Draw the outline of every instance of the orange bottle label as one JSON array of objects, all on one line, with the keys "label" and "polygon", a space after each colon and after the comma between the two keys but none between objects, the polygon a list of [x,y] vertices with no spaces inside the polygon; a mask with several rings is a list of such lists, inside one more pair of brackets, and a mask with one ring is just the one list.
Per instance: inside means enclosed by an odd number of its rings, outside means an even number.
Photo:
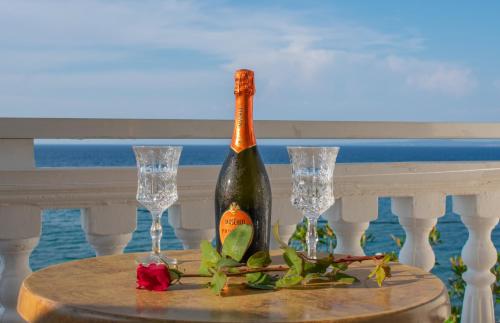
[{"label": "orange bottle label", "polygon": [[254,225],[250,217],[246,212],[242,211],[236,202],[232,202],[228,210],[224,212],[220,220],[219,227],[219,234],[222,245],[223,244],[227,236],[238,226],[242,224]]},{"label": "orange bottle label", "polygon": [[235,111],[235,122],[232,139],[231,145],[231,149],[238,153],[248,148],[250,148],[256,145],[256,142],[253,125],[252,114],[251,98],[245,97],[241,98],[237,98],[237,102],[242,101],[249,101],[247,102],[238,104]]}]

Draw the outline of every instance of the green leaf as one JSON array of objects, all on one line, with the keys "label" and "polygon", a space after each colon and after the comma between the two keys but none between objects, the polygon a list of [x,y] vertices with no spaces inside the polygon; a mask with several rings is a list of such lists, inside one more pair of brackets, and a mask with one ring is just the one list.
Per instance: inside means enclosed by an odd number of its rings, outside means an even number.
[{"label": "green leaf", "polygon": [[378,269],[376,273],[375,278],[379,287],[381,287],[383,282],[385,278],[385,272],[382,268]]},{"label": "green leaf", "polygon": [[304,280],[306,284],[311,283],[313,283],[317,281],[320,282],[330,281],[330,278],[319,273],[308,273],[304,278]]},{"label": "green leaf", "polygon": [[227,278],[226,274],[220,271],[217,271],[213,276],[210,285],[211,290],[217,295],[221,295],[220,294],[222,290],[225,286],[227,282]]},{"label": "green leaf", "polygon": [[381,287],[384,280],[387,278],[391,277],[391,270],[389,264],[391,260],[391,256],[389,255],[385,255],[383,259],[377,260],[374,261],[376,265],[374,269],[372,271],[368,276],[368,278],[374,277],[377,282],[378,286]]},{"label": "green leaf", "polygon": [[257,284],[262,281],[263,281],[264,277],[264,274],[260,272],[255,272],[257,273],[249,273],[245,275],[247,280],[247,283]]},{"label": "green leaf", "polygon": [[202,262],[199,267],[198,272],[200,275],[204,275],[208,276],[212,275],[215,270],[215,265],[209,264]]},{"label": "green leaf", "polygon": [[304,278],[300,275],[296,274],[293,270],[291,270],[284,276],[276,282],[276,287],[282,288],[286,288],[295,286],[301,283]]},{"label": "green leaf", "polygon": [[198,273],[201,275],[209,275],[211,274],[208,268],[205,263],[200,263],[200,268],[199,266]]},{"label": "green leaf", "polygon": [[202,259],[200,260],[215,264],[221,259],[220,255],[210,242],[206,240],[202,240],[200,244],[201,254]]},{"label": "green leaf", "polygon": [[250,273],[246,274],[246,278],[248,283],[257,284],[269,284],[275,281],[276,280],[269,275],[261,272],[257,272],[255,273]]},{"label": "green leaf", "polygon": [[377,265],[368,276],[369,278],[374,277],[379,287],[381,287],[384,280],[388,277],[390,277],[390,269],[388,266],[378,265]]},{"label": "green leaf", "polygon": [[391,260],[391,256],[386,254],[382,261],[381,265],[380,265],[384,272],[385,276],[385,278],[389,278],[392,276],[391,273],[391,269],[389,265],[389,263]]},{"label": "green leaf", "polygon": [[260,272],[255,272],[257,273],[252,273],[246,274],[247,284],[250,288],[259,289],[265,289],[267,290],[276,288],[275,283],[276,279],[267,274]]},{"label": "green leaf", "polygon": [[295,271],[298,275],[302,275],[303,271],[304,263],[304,259],[300,258],[295,249],[288,247],[287,247],[284,252],[283,257],[285,261],[290,268],[295,270]]},{"label": "green leaf", "polygon": [[352,284],[359,281],[356,277],[343,273],[337,273],[335,279],[338,282],[346,284]]},{"label": "green leaf", "polygon": [[455,317],[453,316],[451,316],[447,318],[443,323],[457,323],[457,321]]},{"label": "green leaf", "polygon": [[396,244],[396,245],[400,250],[404,244],[405,240],[404,236],[403,238],[401,238],[396,236],[392,234],[390,235],[392,239]]},{"label": "green leaf", "polygon": [[245,253],[249,246],[253,236],[253,229],[251,225],[243,224],[236,227],[226,238],[223,245],[222,250],[222,255],[226,257],[230,257],[239,262],[243,257]]},{"label": "green leaf", "polygon": [[221,258],[220,254],[214,248],[209,241],[204,240],[200,243],[201,255],[201,259],[200,266],[198,272],[203,275],[212,275],[212,269],[214,269]]},{"label": "green leaf", "polygon": [[332,255],[329,255],[329,256],[322,258],[316,260],[316,262],[310,262],[306,261],[304,264],[304,272],[305,274],[314,273],[325,273],[328,268],[333,264],[334,259]]},{"label": "green leaf", "polygon": [[[296,225],[296,229],[292,235],[291,239],[290,240],[299,242],[302,245],[304,245],[306,241],[306,227],[304,224],[300,223]],[[279,236],[279,230],[277,229],[275,233],[273,230],[273,235],[277,236],[281,240]],[[282,245],[281,247],[287,247]]]},{"label": "green leaf", "polygon": [[363,233],[362,238],[361,236],[360,243],[361,247],[365,247],[367,243],[367,242],[371,242],[375,240],[375,237],[371,234],[369,234]]},{"label": "green leaf", "polygon": [[278,221],[273,225],[272,230],[272,232],[274,237],[276,241],[280,246],[280,248],[288,248],[288,244],[283,241],[280,236],[279,231],[279,221]]},{"label": "green leaf", "polygon": [[348,269],[348,264],[346,263],[332,263],[332,266],[336,269],[340,271],[344,271]]},{"label": "green leaf", "polygon": [[234,260],[235,259],[224,257],[226,258],[222,258],[218,261],[216,265],[217,269],[228,268],[236,267],[240,265],[240,263],[239,262]]},{"label": "green leaf", "polygon": [[398,261],[398,254],[394,251],[392,251],[387,254],[390,258],[391,261]]},{"label": "green leaf", "polygon": [[440,243],[441,243],[440,234],[440,233],[435,225],[429,234],[429,241],[431,245],[436,245]]},{"label": "green leaf", "polygon": [[259,284],[247,283],[248,287],[252,288],[253,289],[268,290],[272,290],[276,289],[276,286],[272,284]]},{"label": "green leaf", "polygon": [[250,268],[259,268],[266,267],[271,263],[271,259],[269,253],[265,251],[258,251],[250,257],[247,261],[247,266]]}]

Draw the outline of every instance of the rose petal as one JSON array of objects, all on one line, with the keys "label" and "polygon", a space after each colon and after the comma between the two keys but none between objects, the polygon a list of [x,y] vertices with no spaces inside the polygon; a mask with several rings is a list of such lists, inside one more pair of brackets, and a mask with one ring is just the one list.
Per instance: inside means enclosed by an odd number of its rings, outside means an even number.
[{"label": "rose petal", "polygon": [[137,288],[158,291],[162,291],[167,290],[170,285],[171,280],[167,265],[151,263],[146,266],[139,264],[137,267]]}]

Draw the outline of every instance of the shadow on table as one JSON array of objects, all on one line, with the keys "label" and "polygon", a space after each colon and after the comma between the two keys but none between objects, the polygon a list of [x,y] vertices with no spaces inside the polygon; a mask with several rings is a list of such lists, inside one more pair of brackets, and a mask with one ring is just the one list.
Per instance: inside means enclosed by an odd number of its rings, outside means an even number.
[{"label": "shadow on table", "polygon": [[205,310],[170,307],[166,306],[161,308],[146,308],[141,311],[136,311],[127,307],[92,306],[92,310],[84,309],[78,310],[74,308],[66,311],[59,309],[47,312],[31,322],[38,323],[50,323],[54,322],[65,323],[100,323],[123,322],[242,322],[300,322],[313,320],[318,321],[344,322],[345,321],[361,323],[383,323],[390,322],[421,323],[442,322],[449,314],[449,305],[444,298],[438,302],[427,304],[419,308],[415,308],[402,312],[383,312],[373,315],[357,315],[353,313],[348,314],[332,311],[331,316],[324,317],[324,313],[318,318],[311,317],[311,313],[303,313],[303,308],[299,305],[293,311],[267,311],[257,311],[262,304],[255,304],[255,306],[245,306],[248,304],[241,304],[240,308],[212,308]]}]

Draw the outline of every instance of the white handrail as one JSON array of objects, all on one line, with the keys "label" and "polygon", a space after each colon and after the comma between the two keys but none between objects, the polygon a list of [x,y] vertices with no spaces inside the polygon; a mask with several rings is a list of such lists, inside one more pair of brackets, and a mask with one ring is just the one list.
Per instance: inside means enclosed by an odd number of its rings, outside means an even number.
[{"label": "white handrail", "polygon": [[[199,120],[177,119],[152,120],[142,119],[85,119],[63,118],[0,118],[0,138],[5,139],[153,139],[219,139],[230,138],[232,132],[233,120]],[[388,122],[368,121],[364,122],[352,121],[294,121],[272,120],[255,120],[255,130],[259,138],[266,139],[500,139],[500,123],[453,123],[431,122]]]},{"label": "white handrail", "polygon": [[[418,193],[431,191],[444,192],[450,195],[464,195],[493,190],[500,190],[500,162],[450,163],[411,163],[402,163],[338,164],[335,170],[335,196],[339,198],[356,195],[397,196],[412,196]],[[136,169],[129,167],[103,167],[99,168],[42,168],[18,171],[0,171],[0,205],[33,205],[46,208],[55,207],[82,207],[106,203],[120,203],[135,204],[135,197],[137,181]],[[213,194],[219,166],[184,166],[179,168],[178,185],[180,200],[196,200]],[[267,165],[273,191],[273,198],[282,195],[288,197],[291,183],[289,165]]]}]

